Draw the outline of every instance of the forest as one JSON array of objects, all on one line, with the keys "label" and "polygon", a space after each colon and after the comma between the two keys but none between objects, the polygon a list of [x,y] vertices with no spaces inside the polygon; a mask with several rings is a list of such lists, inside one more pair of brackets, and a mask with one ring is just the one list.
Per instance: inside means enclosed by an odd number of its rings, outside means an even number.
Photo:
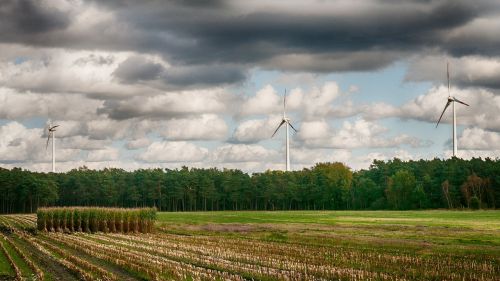
[{"label": "forest", "polygon": [[64,173],[45,173],[33,172],[19,168],[8,169],[0,168],[1,213],[34,213],[38,207],[55,206],[155,207],[160,211],[258,210],[356,210],[369,209],[374,210],[391,209],[396,210],[450,208],[492,209],[500,207],[500,160],[475,158],[467,160],[457,158],[410,161],[403,161],[396,158],[388,161],[374,160],[368,169],[354,171],[342,163],[318,163],[313,167],[291,172],[276,171],[248,174],[239,170],[210,168],[206,169],[183,167],[179,169],[143,169],[132,171],[112,168],[101,170],[93,170],[83,167]]}]

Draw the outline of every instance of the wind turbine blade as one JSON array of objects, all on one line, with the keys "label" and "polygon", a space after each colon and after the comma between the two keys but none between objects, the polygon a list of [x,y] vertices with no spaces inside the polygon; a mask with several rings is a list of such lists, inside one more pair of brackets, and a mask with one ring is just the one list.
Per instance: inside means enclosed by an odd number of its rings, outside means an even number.
[{"label": "wind turbine blade", "polygon": [[46,144],[46,150],[47,150],[50,139],[51,133],[49,132]]},{"label": "wind turbine blade", "polygon": [[274,137],[274,136],[282,125],[285,123],[285,119],[284,121],[283,119],[277,128],[272,135],[271,138]]},{"label": "wind turbine blade", "polygon": [[453,100],[464,105],[468,106],[470,105],[466,103],[459,100],[455,98],[453,98]]},{"label": "wind turbine blade", "polygon": [[439,125],[440,121],[441,120],[444,113],[450,104],[452,102],[448,101],[446,104],[444,109],[436,125],[436,129],[438,125]]},{"label": "wind turbine blade", "polygon": [[295,129],[291,123],[287,122],[290,127],[297,133],[298,131],[299,130]]}]

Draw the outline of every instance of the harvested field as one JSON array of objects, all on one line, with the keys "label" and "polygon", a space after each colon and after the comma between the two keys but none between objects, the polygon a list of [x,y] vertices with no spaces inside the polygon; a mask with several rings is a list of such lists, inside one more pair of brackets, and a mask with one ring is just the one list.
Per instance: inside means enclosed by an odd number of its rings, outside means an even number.
[{"label": "harvested field", "polygon": [[98,232],[94,233],[76,232],[71,233],[36,231],[36,215],[10,215],[0,216],[1,243],[5,249],[0,255],[0,279],[49,280],[294,280],[499,280],[500,270],[500,227],[498,223],[499,211],[483,212],[424,211],[420,212],[357,212],[225,212],[203,213],[160,213],[155,233],[134,233],[130,234]]}]

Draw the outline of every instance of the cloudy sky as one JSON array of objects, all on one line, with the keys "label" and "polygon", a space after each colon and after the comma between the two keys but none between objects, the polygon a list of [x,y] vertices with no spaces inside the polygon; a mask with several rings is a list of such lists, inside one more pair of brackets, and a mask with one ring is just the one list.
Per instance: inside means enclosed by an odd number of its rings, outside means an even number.
[{"label": "cloudy sky", "polygon": [[451,110],[444,115],[442,125],[435,129],[435,124],[446,102],[446,61],[450,62],[451,94],[472,106],[457,105],[459,157],[500,157],[500,2],[496,0],[415,0],[317,1],[291,0],[136,1],[128,0],[2,0],[0,4],[0,167],[16,166],[39,171],[50,171],[51,154],[46,145],[48,119],[60,125],[56,133],[57,170],[62,171],[85,165],[90,168],[119,167],[127,170],[151,167],[217,167],[238,168],[250,172],[284,168],[284,130],[270,138],[280,121],[283,96],[286,88],[288,113],[299,132],[291,136],[291,169],[300,169],[323,161],[341,161],[356,169],[366,168],[375,159],[420,159],[445,158],[451,155]]}]

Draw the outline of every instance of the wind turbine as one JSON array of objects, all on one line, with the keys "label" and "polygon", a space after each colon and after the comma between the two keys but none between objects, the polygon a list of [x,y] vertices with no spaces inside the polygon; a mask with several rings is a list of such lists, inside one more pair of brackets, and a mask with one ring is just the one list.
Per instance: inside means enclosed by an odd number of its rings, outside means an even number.
[{"label": "wind turbine", "polygon": [[447,102],[441,115],[436,125],[436,129],[439,124],[442,117],[449,105],[452,104],[453,118],[453,148],[453,157],[457,157],[457,146],[456,125],[456,115],[455,102],[457,102],[464,105],[469,106],[467,103],[463,102],[452,96],[451,97],[450,90],[450,82],[449,67],[449,63],[447,63],[447,70],[448,90],[448,95]]},{"label": "wind turbine", "polygon": [[290,171],[290,161],[289,140],[289,127],[293,129],[296,132],[298,132],[293,126],[290,122],[290,120],[286,115],[286,89],[285,92],[283,104],[283,116],[281,122],[271,137],[272,139],[277,132],[283,124],[286,124],[286,171]]},{"label": "wind turbine", "polygon": [[49,122],[48,131],[48,136],[46,146],[46,150],[48,147],[48,146],[51,136],[52,138],[52,172],[55,173],[55,134],[56,128],[60,125],[51,125]]}]

